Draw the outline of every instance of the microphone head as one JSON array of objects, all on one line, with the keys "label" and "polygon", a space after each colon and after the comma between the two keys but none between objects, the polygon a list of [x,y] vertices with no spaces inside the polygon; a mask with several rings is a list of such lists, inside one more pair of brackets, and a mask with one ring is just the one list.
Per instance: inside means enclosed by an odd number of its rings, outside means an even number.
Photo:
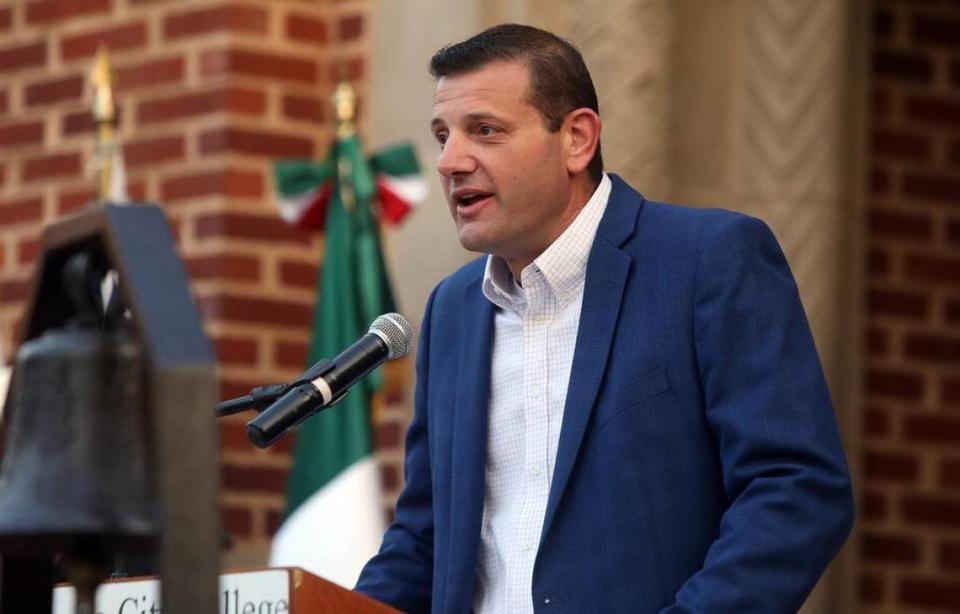
[{"label": "microphone head", "polygon": [[412,345],[413,335],[413,328],[405,317],[397,313],[389,313],[380,316],[371,324],[369,332],[375,334],[385,342],[388,348],[388,359],[394,359],[404,356],[409,350]]}]

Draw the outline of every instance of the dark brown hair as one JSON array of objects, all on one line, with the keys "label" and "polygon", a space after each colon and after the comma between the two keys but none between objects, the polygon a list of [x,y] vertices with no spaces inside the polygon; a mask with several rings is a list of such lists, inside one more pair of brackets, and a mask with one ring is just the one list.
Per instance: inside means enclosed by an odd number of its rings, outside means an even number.
[{"label": "dark brown hair", "polygon": [[[430,60],[430,73],[436,78],[459,75],[477,70],[494,61],[524,61],[529,71],[531,87],[530,102],[543,117],[547,129],[553,132],[559,130],[566,115],[577,108],[588,108],[599,114],[597,95],[589,72],[579,51],[569,42],[549,32],[530,26],[515,24],[503,24],[488,29],[462,42],[442,47]],[[596,150],[587,168],[589,176],[595,184],[599,183],[603,170],[599,139]]]}]

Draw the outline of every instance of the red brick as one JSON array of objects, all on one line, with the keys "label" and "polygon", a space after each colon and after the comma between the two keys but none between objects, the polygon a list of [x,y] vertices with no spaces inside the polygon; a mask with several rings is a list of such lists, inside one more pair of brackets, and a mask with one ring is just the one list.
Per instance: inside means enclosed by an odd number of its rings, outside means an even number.
[{"label": "red brick", "polygon": [[[0,302],[8,305],[21,302],[27,300],[31,287],[31,280],[11,280],[0,282]],[[0,216],[2,216],[2,209],[0,209]],[[18,324],[17,329],[21,328]]]},{"label": "red brick", "polygon": [[15,200],[0,200],[0,226],[6,226],[26,222],[40,222],[43,212],[41,198],[36,198],[22,198]]},{"label": "red brick", "polygon": [[960,205],[960,180],[946,174],[921,173],[909,172],[903,176],[903,191],[905,195],[925,200],[938,201],[952,205]]},{"label": "red brick", "polygon": [[888,276],[891,271],[890,256],[887,251],[877,248],[870,248],[868,255],[868,269],[871,277],[876,278],[880,278]]},{"label": "red brick", "polygon": [[374,429],[374,444],[377,449],[396,449],[402,444],[403,430],[401,424],[394,422],[389,422],[376,425]]},{"label": "red brick", "polygon": [[869,604],[878,604],[883,601],[885,593],[885,586],[883,577],[878,574],[866,572],[861,574],[860,583],[860,597],[863,602]]},{"label": "red brick", "polygon": [[881,86],[875,86],[871,92],[871,109],[874,121],[887,119],[890,115],[892,106],[892,97],[889,89]]},{"label": "red brick", "polygon": [[282,103],[283,113],[286,117],[293,119],[309,121],[321,124],[325,124],[327,120],[327,102],[318,97],[290,96],[284,96]]},{"label": "red brick", "polygon": [[65,114],[62,120],[61,127],[61,131],[64,136],[74,135],[81,133],[93,133],[96,129],[96,124],[90,110]]},{"label": "red brick", "polygon": [[122,92],[157,85],[168,85],[182,82],[184,75],[184,59],[179,57],[148,61],[116,69],[115,80],[115,88],[117,92]]},{"label": "red brick", "polygon": [[45,64],[47,60],[47,46],[45,42],[41,41],[36,43],[20,44],[0,47],[0,73],[7,72],[23,68],[28,68],[41,66]]},{"label": "red brick", "polygon": [[278,468],[263,467],[246,465],[240,466],[225,463],[222,467],[222,484],[223,488],[234,491],[247,492],[264,492],[278,494],[284,493],[286,488],[286,471]]},{"label": "red brick", "polygon": [[258,199],[262,197],[264,190],[264,181],[262,175],[258,172],[234,170],[217,170],[170,177],[163,180],[160,187],[161,200],[165,202],[172,202],[185,199],[216,195]]},{"label": "red brick", "polygon": [[920,561],[921,548],[918,538],[901,535],[893,535],[865,532],[861,538],[861,553],[865,560],[871,562],[908,563],[916,563]]},{"label": "red brick", "polygon": [[221,508],[221,520],[223,528],[233,536],[242,537],[249,537],[252,535],[253,521],[251,510],[247,508],[233,507],[225,507]]},{"label": "red brick", "polygon": [[881,520],[885,518],[887,514],[887,503],[886,496],[883,492],[875,491],[868,491],[863,494],[861,504],[859,508],[862,518],[872,520]]},{"label": "red brick", "polygon": [[931,143],[927,137],[893,130],[873,130],[872,135],[872,151],[877,156],[896,160],[923,161],[929,160],[931,151]]},{"label": "red brick", "polygon": [[258,344],[256,340],[251,338],[231,337],[220,337],[215,340],[215,346],[218,359],[221,364],[242,365],[252,366],[256,364],[258,353]]},{"label": "red brick", "polygon": [[945,125],[960,125],[960,101],[928,96],[909,96],[906,100],[905,114],[910,119],[919,123],[929,124],[935,127],[939,128]]},{"label": "red brick", "polygon": [[897,370],[872,368],[867,371],[867,392],[873,394],[883,396],[895,397],[910,400],[917,400],[923,395],[923,378],[916,374]]},{"label": "red brick", "polygon": [[956,403],[960,404],[960,377],[945,377],[941,383],[940,396],[942,401],[946,403]]},{"label": "red brick", "polygon": [[952,258],[918,255],[920,254],[907,254],[905,261],[905,270],[909,278],[913,280],[930,282],[938,284],[960,285],[960,258]]},{"label": "red brick", "polygon": [[868,309],[871,314],[897,316],[912,319],[921,319],[925,318],[929,308],[929,299],[925,295],[917,293],[871,288],[868,294]]},{"label": "red brick", "polygon": [[111,0],[41,0],[27,3],[27,22],[32,24],[47,23],[64,20],[83,15],[109,12],[111,8]]},{"label": "red brick", "polygon": [[28,159],[24,162],[21,173],[21,179],[25,182],[64,176],[77,175],[82,171],[81,158],[80,153],[62,153]]},{"label": "red brick", "polygon": [[946,300],[945,313],[947,321],[953,323],[960,322],[960,300]]},{"label": "red brick", "polygon": [[954,489],[960,489],[960,459],[954,458],[955,459],[943,460],[940,465],[939,478],[939,483],[943,488]]},{"label": "red brick", "polygon": [[873,74],[881,78],[890,78],[916,82],[929,82],[933,76],[933,66],[929,58],[920,54],[906,52],[884,51],[874,51],[873,56]]},{"label": "red brick", "polygon": [[75,211],[88,205],[95,200],[97,195],[96,190],[92,189],[75,190],[62,192],[58,195],[57,204],[58,213],[62,215],[70,212]]},{"label": "red brick", "polygon": [[0,89],[0,114],[6,114],[8,107],[8,90],[4,89]]},{"label": "red brick", "polygon": [[[265,528],[267,532],[267,536],[272,537],[278,530],[282,521],[282,514],[276,510],[268,510],[266,516]],[[289,438],[292,436],[288,434],[285,438]]]},{"label": "red brick", "polygon": [[402,484],[402,482],[399,469],[393,465],[380,465],[381,485],[384,491],[391,492],[399,489]]},{"label": "red brick", "polygon": [[194,116],[218,112],[234,112],[259,115],[263,113],[266,104],[264,92],[234,87],[151,100],[140,103],[137,108],[137,118],[139,123],[150,123],[177,120]]},{"label": "red brick", "polygon": [[339,39],[343,41],[353,40],[360,37],[363,34],[364,20],[362,15],[350,15],[340,18],[338,25]]},{"label": "red brick", "polygon": [[296,56],[236,49],[229,50],[208,50],[201,55],[201,72],[202,76],[243,75],[254,76],[282,81],[296,82],[314,85],[318,77],[316,61],[306,60]]},{"label": "red brick", "polygon": [[903,482],[914,482],[919,474],[919,462],[916,457],[907,454],[867,450],[864,455],[865,474],[868,479],[879,480],[887,480]]},{"label": "red brick", "polygon": [[960,542],[956,541],[949,541],[941,544],[939,549],[938,558],[938,565],[941,569],[948,570],[960,570]]},{"label": "red brick", "polygon": [[250,154],[274,158],[310,158],[313,154],[313,143],[310,138],[257,130],[234,128],[217,128],[201,133],[199,141],[200,152],[205,155],[233,152]]},{"label": "red brick", "polygon": [[323,20],[293,13],[287,15],[285,26],[288,38],[299,41],[311,43],[321,46],[326,44],[328,36],[326,22]]},{"label": "red brick", "polygon": [[0,30],[6,31],[10,29],[12,24],[12,8],[2,8],[0,11]]},{"label": "red brick", "polygon": [[311,323],[312,317],[312,309],[307,305],[286,301],[234,295],[221,294],[213,297],[208,297],[201,300],[201,306],[207,316],[226,321],[261,324],[273,324],[279,326],[307,329]]},{"label": "red brick", "polygon": [[16,145],[34,144],[42,143],[44,135],[44,124],[40,121],[33,122],[23,122],[11,124],[0,125],[0,147],[8,147]]},{"label": "red brick", "polygon": [[93,56],[101,46],[107,47],[115,55],[117,51],[121,50],[142,47],[147,43],[147,28],[144,21],[138,21],[96,31],[63,38],[61,44],[61,58],[68,60]]},{"label": "red brick", "polygon": [[935,45],[951,47],[960,47],[960,19],[951,19],[943,15],[934,16],[916,15],[912,18],[911,36],[914,43]]},{"label": "red brick", "polygon": [[881,196],[889,194],[891,185],[891,180],[889,171],[884,168],[875,167],[870,169],[869,178],[869,189],[871,194],[877,196]]},{"label": "red brick", "polygon": [[258,281],[260,277],[260,261],[257,257],[225,254],[219,254],[208,256],[191,256],[185,258],[185,263],[192,279],[217,279],[231,281]]},{"label": "red brick", "polygon": [[281,261],[279,269],[281,282],[285,285],[298,287],[313,288],[317,287],[318,273],[318,268],[316,265],[297,262]]},{"label": "red brick", "polygon": [[241,381],[231,380],[220,377],[220,391],[219,395],[221,399],[227,399],[244,396],[250,393],[253,388],[262,385],[263,382]]},{"label": "red brick", "polygon": [[195,225],[196,235],[198,239],[218,237],[225,237],[249,240],[275,242],[294,242],[304,244],[308,244],[310,240],[307,235],[284,222],[278,216],[270,216],[234,213],[225,213],[198,217]]},{"label": "red brick", "polygon": [[871,436],[878,437],[887,436],[890,432],[890,419],[886,411],[879,408],[867,408],[864,412],[864,433]]},{"label": "red brick", "polygon": [[81,98],[83,93],[83,77],[78,75],[69,77],[46,80],[27,85],[24,96],[25,103],[30,106],[44,105]]},{"label": "red brick", "polygon": [[152,165],[172,160],[181,160],[185,155],[185,145],[183,136],[178,135],[174,136],[167,136],[147,138],[128,142],[124,144],[124,164],[129,168],[146,165]]},{"label": "red brick", "polygon": [[865,335],[864,344],[868,353],[873,356],[883,356],[887,354],[890,345],[889,336],[886,331],[878,329],[868,329]]},{"label": "red brick", "polygon": [[901,580],[899,584],[898,597],[899,602],[904,605],[932,608],[945,608],[955,612],[960,600],[960,584],[954,580],[939,580],[912,578],[906,578]]},{"label": "red brick", "polygon": [[906,356],[918,360],[937,363],[953,364],[960,363],[960,339],[937,335],[911,333],[906,336],[904,349]]},{"label": "red brick", "polygon": [[39,255],[40,243],[38,238],[32,238],[21,241],[17,246],[17,263],[23,265],[33,263]]},{"label": "red brick", "polygon": [[294,369],[302,369],[306,367],[309,347],[307,343],[283,341],[278,341],[274,346],[274,360],[277,366]]},{"label": "red brick", "polygon": [[219,31],[263,34],[267,33],[267,25],[268,15],[264,10],[250,6],[224,5],[176,13],[165,17],[163,25],[163,36],[167,39],[175,39]]},{"label": "red brick", "polygon": [[[336,82],[344,80],[351,82],[355,82],[361,80],[364,74],[364,68],[365,66],[363,58],[355,57],[341,60],[340,62],[330,64],[328,78],[332,82]],[[358,97],[356,114],[361,115],[361,101]]]},{"label": "red brick", "polygon": [[872,32],[875,39],[883,40],[888,38],[892,35],[893,29],[893,18],[889,10],[878,8],[874,8],[873,13],[873,28]]},{"label": "red brick", "polygon": [[[222,419],[220,422],[220,437],[221,445],[224,449],[248,451],[252,451],[254,447],[252,443],[247,436],[245,430],[245,422],[236,421],[232,419]],[[247,420],[253,417],[253,411],[241,415]]]},{"label": "red brick", "polygon": [[906,441],[918,443],[935,444],[951,444],[956,445],[960,444],[960,416],[934,415],[926,414],[906,416],[904,422],[904,437]]},{"label": "red brick", "polygon": [[948,220],[946,227],[946,238],[948,242],[960,244],[960,220]]}]

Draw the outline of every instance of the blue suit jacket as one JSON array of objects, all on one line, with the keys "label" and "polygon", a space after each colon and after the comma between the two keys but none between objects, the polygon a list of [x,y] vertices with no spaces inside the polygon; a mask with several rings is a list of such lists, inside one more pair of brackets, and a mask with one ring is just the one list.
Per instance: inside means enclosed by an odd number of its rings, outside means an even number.
[{"label": "blue suit jacket", "polygon": [[[848,535],[853,519],[851,487],[831,402],[792,275],[774,237],[761,221],[728,211],[690,209],[649,202],[614,175],[612,194],[589,257],[581,316],[550,495],[533,576],[532,595],[537,612],[795,612]],[[483,508],[493,307],[481,293],[483,258],[447,277],[434,291],[426,308],[419,347],[415,415],[407,436],[405,485],[379,554],[365,567],[356,590],[409,612],[468,612],[472,604]]]}]

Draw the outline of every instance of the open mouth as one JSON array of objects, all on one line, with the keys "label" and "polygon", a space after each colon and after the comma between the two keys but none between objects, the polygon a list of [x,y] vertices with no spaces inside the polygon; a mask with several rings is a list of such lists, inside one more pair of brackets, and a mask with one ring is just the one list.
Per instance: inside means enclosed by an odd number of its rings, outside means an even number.
[{"label": "open mouth", "polygon": [[453,200],[459,210],[470,209],[475,207],[493,196],[493,193],[470,190],[464,190],[453,193]]}]

